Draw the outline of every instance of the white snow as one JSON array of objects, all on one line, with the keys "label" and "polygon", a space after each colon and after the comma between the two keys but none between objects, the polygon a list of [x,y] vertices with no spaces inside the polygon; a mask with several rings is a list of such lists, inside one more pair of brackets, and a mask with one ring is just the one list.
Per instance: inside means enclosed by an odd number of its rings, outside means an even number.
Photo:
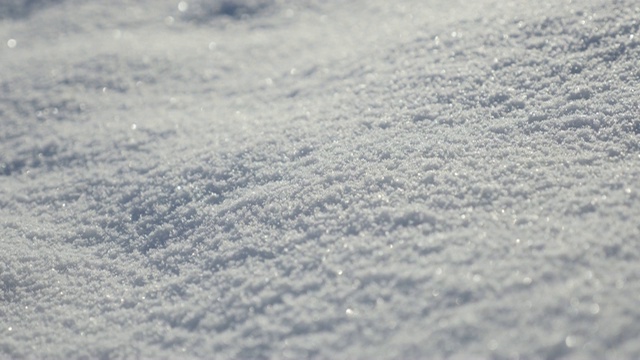
[{"label": "white snow", "polygon": [[17,358],[470,358],[638,358],[640,208],[639,27],[640,8],[632,1],[364,1],[336,2],[276,0],[156,1],[11,0],[0,4],[0,286],[0,357]]}]

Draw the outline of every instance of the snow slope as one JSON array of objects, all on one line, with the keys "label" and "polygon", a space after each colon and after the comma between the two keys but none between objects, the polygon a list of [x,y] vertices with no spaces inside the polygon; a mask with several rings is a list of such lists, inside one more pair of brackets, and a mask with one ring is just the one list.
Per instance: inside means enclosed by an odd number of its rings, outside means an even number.
[{"label": "snow slope", "polygon": [[10,0],[0,7],[0,357],[15,358],[211,358],[639,358],[640,324],[639,222],[640,128],[638,89],[640,78],[640,9],[634,1],[377,1],[325,2],[310,0],[158,1]]}]

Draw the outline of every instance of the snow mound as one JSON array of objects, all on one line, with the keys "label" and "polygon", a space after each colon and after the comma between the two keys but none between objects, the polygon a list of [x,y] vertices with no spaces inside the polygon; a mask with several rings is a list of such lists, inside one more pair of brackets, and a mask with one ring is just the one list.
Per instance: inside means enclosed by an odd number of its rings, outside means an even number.
[{"label": "snow mound", "polygon": [[[16,57],[0,82],[0,167],[0,217],[4,250],[0,254],[0,353],[10,357],[109,357],[334,358],[560,358],[639,358],[638,265],[640,147],[638,13],[632,1],[602,2],[580,7],[573,3],[515,1],[493,9],[489,0],[482,14],[435,23],[414,19],[431,8],[416,0],[390,6],[386,1],[355,3],[348,11],[325,3],[321,12],[300,7],[286,21],[274,15],[289,5],[285,1],[189,1],[181,7],[185,23],[174,24],[163,6],[147,18],[144,3],[127,7],[128,20],[95,35],[74,34],[76,42],[40,60],[26,45],[6,53]],[[199,26],[220,18],[232,19],[230,28]],[[268,27],[244,26],[256,17],[272,18]],[[80,44],[94,41],[102,46],[85,52]],[[101,4],[78,9],[101,15]],[[321,52],[326,41],[339,47]],[[367,20],[358,23],[354,8]]]}]

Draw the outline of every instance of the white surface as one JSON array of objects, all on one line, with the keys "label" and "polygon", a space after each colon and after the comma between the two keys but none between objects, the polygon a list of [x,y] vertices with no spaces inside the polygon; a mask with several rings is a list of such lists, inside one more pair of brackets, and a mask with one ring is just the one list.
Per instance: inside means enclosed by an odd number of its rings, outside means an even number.
[{"label": "white surface", "polygon": [[639,8],[631,1],[399,1],[338,2],[249,0],[232,2],[177,1],[37,1],[15,0],[0,6],[0,251],[0,357],[51,358],[110,357],[323,358],[639,358],[639,164]]}]

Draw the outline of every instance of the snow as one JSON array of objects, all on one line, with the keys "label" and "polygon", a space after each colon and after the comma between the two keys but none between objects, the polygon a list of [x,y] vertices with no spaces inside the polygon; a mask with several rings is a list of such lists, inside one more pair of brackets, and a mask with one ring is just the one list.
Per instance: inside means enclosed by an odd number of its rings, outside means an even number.
[{"label": "snow", "polygon": [[274,0],[89,2],[81,0],[38,1],[14,0],[0,4],[0,236],[0,358],[146,357],[157,358],[639,358],[637,300],[640,295],[638,271],[639,166],[638,35],[640,9],[631,1],[413,1],[370,1],[334,2]]}]

